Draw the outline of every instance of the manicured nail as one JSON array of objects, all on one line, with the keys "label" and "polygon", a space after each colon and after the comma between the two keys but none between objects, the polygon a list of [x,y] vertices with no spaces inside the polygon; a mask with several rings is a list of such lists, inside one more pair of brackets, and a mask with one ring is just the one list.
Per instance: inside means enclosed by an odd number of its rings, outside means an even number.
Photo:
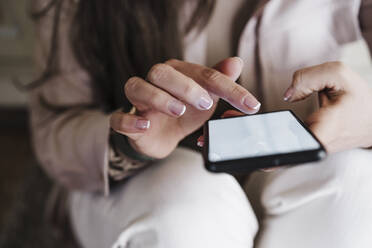
[{"label": "manicured nail", "polygon": [[211,98],[207,97],[201,97],[198,104],[199,108],[203,110],[209,110],[213,105],[213,100]]},{"label": "manicured nail", "polygon": [[241,66],[242,68],[244,64],[244,61],[239,57],[233,57],[238,60]]},{"label": "manicured nail", "polygon": [[186,106],[180,102],[176,100],[172,100],[168,102],[168,108],[170,112],[177,116],[181,116],[185,113],[186,109]]},{"label": "manicured nail", "polygon": [[248,107],[254,110],[259,110],[261,106],[261,103],[257,101],[254,97],[249,96],[245,96],[247,97],[245,98],[243,103]]},{"label": "manicured nail", "polygon": [[140,119],[136,121],[135,126],[137,129],[141,130],[145,130],[149,129],[150,125],[150,121],[148,120],[146,120]]},{"label": "manicured nail", "polygon": [[285,93],[283,98],[285,102],[286,101],[289,101],[292,97],[294,93],[295,89],[294,91],[294,88],[290,87],[291,88],[287,89],[286,93]]}]

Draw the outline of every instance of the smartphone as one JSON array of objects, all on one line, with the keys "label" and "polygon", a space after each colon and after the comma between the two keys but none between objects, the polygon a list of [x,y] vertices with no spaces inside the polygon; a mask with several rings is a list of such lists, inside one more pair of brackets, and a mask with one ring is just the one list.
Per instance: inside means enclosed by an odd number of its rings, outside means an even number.
[{"label": "smartphone", "polygon": [[287,110],[245,116],[241,116],[209,121],[204,125],[204,139],[203,156],[206,168],[210,171],[215,172],[241,173],[250,172],[257,169],[300,164],[320,160],[326,157],[326,151],[321,143],[292,111]]}]

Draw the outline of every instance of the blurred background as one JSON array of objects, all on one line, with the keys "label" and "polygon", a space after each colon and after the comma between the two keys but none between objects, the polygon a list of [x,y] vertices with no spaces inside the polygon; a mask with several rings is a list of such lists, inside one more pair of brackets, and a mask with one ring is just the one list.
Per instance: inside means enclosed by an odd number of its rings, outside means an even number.
[{"label": "blurred background", "polygon": [[[15,87],[13,83],[15,79],[25,82],[29,82],[36,77],[34,70],[32,57],[34,41],[33,24],[29,17],[29,0],[0,0],[0,166],[0,247],[70,247],[74,247],[60,233],[51,228],[46,205],[47,197],[52,189],[50,181],[39,168],[32,152],[28,128],[27,95]],[[364,40],[349,45],[345,47],[342,60],[360,73],[372,83],[372,70],[370,57]]]},{"label": "blurred background", "polygon": [[0,166],[0,247],[70,247],[70,241],[65,239],[59,232],[51,228],[51,221],[46,208],[49,193],[52,189],[52,183],[38,167],[31,149],[28,126],[27,101],[27,94],[17,89],[14,85],[14,79],[23,82],[29,82],[36,77],[33,64],[33,51],[34,41],[33,24],[29,16],[29,0],[0,0]]}]

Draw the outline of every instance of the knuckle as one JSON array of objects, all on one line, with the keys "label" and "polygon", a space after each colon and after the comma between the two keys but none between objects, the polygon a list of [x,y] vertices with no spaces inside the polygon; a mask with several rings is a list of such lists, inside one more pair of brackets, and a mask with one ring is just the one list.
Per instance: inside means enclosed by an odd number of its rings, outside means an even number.
[{"label": "knuckle", "polygon": [[150,91],[149,103],[150,107],[154,108],[158,108],[164,100],[164,96],[160,90],[154,89]]},{"label": "knuckle", "polygon": [[189,98],[195,95],[197,91],[197,86],[194,84],[189,83],[187,84],[186,84],[183,90],[185,98]]},{"label": "knuckle", "polygon": [[304,69],[302,69],[295,71],[295,72],[293,76],[293,87],[295,87],[295,88],[302,82],[304,73],[305,73]]},{"label": "knuckle", "polygon": [[180,61],[177,59],[170,59],[166,61],[165,64],[169,65],[173,65],[178,63]]},{"label": "knuckle", "polygon": [[246,94],[245,90],[240,86],[237,84],[236,84],[232,86],[231,93],[229,97],[228,96],[228,100],[232,100],[231,101],[235,99],[235,100],[238,99],[242,99]]},{"label": "knuckle", "polygon": [[136,77],[131,77],[126,83],[124,86],[124,93],[126,97],[127,97],[129,101],[133,101],[134,96],[140,91],[140,89],[142,81],[140,78]]},{"label": "knuckle", "polygon": [[338,74],[342,74],[346,69],[346,65],[342,62],[338,61],[334,62],[330,62],[329,61],[328,66],[330,66],[333,71]]},{"label": "knuckle", "polygon": [[221,73],[214,69],[208,68],[204,69],[203,69],[202,75],[203,74],[205,80],[208,84],[212,84],[217,81],[221,77]]},{"label": "knuckle", "polygon": [[129,78],[124,86],[124,91],[126,94],[131,92],[132,91],[136,90],[136,89],[138,86],[139,78],[137,77],[133,77]]},{"label": "knuckle", "polygon": [[164,77],[164,74],[166,74],[170,67],[169,65],[160,63],[155,65],[150,69],[150,70],[147,76],[150,81],[155,82],[159,80]]}]

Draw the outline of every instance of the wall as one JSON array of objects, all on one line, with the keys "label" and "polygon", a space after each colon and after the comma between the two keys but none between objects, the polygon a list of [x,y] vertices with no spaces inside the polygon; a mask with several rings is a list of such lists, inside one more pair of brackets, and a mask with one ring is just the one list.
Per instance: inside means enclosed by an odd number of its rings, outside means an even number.
[{"label": "wall", "polygon": [[18,91],[11,82],[15,79],[21,80],[23,82],[30,82],[34,76],[33,71],[32,55],[34,42],[33,35],[33,25],[28,15],[30,0],[0,0],[0,107],[9,106],[21,106],[25,104],[27,100],[27,98],[25,94]]}]

